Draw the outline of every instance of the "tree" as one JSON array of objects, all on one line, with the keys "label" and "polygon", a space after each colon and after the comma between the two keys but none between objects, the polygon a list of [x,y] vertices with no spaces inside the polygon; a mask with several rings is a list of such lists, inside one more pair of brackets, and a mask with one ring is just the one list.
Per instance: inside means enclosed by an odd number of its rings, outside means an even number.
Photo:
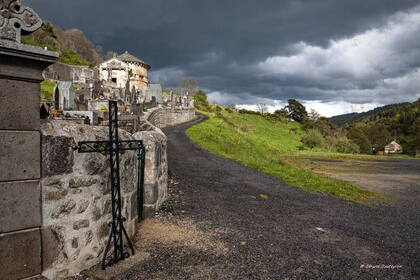
[{"label": "tree", "polygon": [[105,57],[105,60],[108,60],[113,58],[119,55],[115,52],[113,51],[108,51]]},{"label": "tree", "polygon": [[286,106],[287,109],[289,113],[288,117],[293,120],[297,122],[303,122],[308,119],[308,114],[305,107],[298,101],[294,99],[289,99],[288,102],[288,106]]},{"label": "tree", "polygon": [[281,118],[286,119],[288,117],[288,113],[287,109],[283,108],[278,110],[277,110],[273,113],[276,115]]},{"label": "tree", "polygon": [[187,78],[183,78],[180,83],[180,88],[184,89],[185,91],[191,93],[189,94],[193,94],[196,91],[197,87],[197,82],[195,78],[193,77],[185,77]]},{"label": "tree", "polygon": [[198,109],[202,109],[200,110],[207,109],[209,105],[208,103],[206,94],[203,91],[199,90],[194,96],[194,106]]},{"label": "tree", "polygon": [[365,132],[361,129],[357,127],[352,126],[348,128],[347,129],[347,133],[348,131],[347,137],[353,142],[359,146],[359,149],[361,153],[371,153],[372,145],[368,137]]},{"label": "tree", "polygon": [[366,128],[365,131],[371,143],[373,148],[377,150],[382,150],[389,142],[393,140],[393,139],[391,135],[384,125],[375,123]]},{"label": "tree", "polygon": [[313,109],[312,108],[308,114],[308,116],[309,120],[314,121],[316,121],[320,119],[321,117],[321,115],[315,110]]},{"label": "tree", "polygon": [[266,104],[260,103],[258,104],[256,104],[258,112],[261,114],[265,114],[263,113],[267,112],[267,108]]}]

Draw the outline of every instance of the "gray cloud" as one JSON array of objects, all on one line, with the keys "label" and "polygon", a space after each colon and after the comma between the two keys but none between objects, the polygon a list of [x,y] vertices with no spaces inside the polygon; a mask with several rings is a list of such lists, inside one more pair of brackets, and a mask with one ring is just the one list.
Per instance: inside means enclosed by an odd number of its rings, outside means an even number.
[{"label": "gray cloud", "polygon": [[[420,62],[419,43],[420,14],[417,7],[419,0],[348,0],[344,1],[328,0],[216,0],[212,1],[182,0],[128,0],[124,1],[106,0],[76,0],[68,1],[46,0],[25,1],[44,18],[53,22],[64,28],[78,28],[84,31],[91,40],[109,50],[123,51],[128,50],[153,66],[152,78],[164,81],[167,86],[176,86],[181,76],[196,76],[200,86],[213,93],[221,103],[253,103],[260,99],[273,100],[284,100],[292,97],[304,100],[341,101],[352,103],[389,103],[414,99],[420,93],[417,71]],[[346,50],[355,55],[353,59],[346,59]],[[376,41],[374,48],[369,53],[369,46]]]}]

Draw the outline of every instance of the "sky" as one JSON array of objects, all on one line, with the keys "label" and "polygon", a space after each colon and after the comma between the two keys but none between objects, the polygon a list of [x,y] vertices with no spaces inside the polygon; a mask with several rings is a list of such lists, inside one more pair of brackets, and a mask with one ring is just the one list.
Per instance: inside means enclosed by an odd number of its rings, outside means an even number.
[{"label": "sky", "polygon": [[44,19],[52,22],[63,29],[77,28],[83,31],[89,39],[107,51],[112,50],[121,53],[126,50],[152,65],[150,76],[152,82],[161,82],[167,87],[177,86],[183,77],[196,77],[199,86],[208,94],[209,101],[223,105],[237,104],[244,108],[253,109],[257,103],[265,103],[271,112],[284,106],[290,98],[298,99],[309,109],[314,109],[325,116],[364,111],[386,104],[414,101],[420,97],[420,0],[203,0],[70,0],[25,0],[24,4],[30,6]]}]

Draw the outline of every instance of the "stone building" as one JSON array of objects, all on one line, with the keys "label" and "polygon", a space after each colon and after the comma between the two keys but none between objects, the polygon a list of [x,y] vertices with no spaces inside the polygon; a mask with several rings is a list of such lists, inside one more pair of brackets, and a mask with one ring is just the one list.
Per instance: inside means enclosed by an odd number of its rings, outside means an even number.
[{"label": "stone building", "polygon": [[[126,52],[121,55],[115,57],[104,62],[99,65],[99,79],[103,84],[104,86],[112,88],[127,89],[131,92],[134,91],[141,93],[140,96],[144,98],[149,84],[148,73],[151,67],[151,66],[126,51]],[[142,103],[139,100],[138,103]]]},{"label": "stone building", "polygon": [[60,63],[55,63],[47,68],[43,73],[44,78],[59,81],[69,81],[75,84],[84,85],[88,88],[92,88],[95,82],[98,78],[98,72],[96,68],[85,66],[81,66],[71,65]]}]

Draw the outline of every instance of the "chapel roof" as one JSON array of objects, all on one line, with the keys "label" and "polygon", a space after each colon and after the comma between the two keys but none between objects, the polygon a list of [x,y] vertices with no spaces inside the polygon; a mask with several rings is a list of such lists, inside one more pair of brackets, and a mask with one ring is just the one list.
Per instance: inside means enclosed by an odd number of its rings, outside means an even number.
[{"label": "chapel roof", "polygon": [[147,64],[143,61],[131,54],[127,51],[124,52],[124,53],[116,57],[118,59],[124,62],[131,62],[143,64],[149,67],[150,69],[150,65]]}]

